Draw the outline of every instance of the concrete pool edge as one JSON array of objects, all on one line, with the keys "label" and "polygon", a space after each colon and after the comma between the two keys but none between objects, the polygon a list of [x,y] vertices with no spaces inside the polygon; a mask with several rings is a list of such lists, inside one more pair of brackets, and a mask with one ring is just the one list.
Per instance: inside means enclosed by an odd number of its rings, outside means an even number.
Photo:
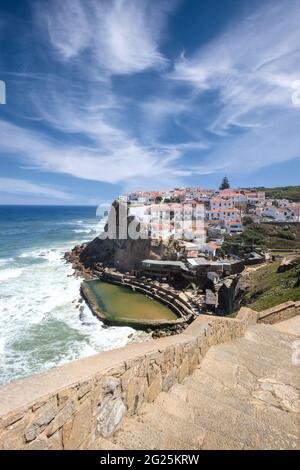
[{"label": "concrete pool edge", "polygon": [[[178,316],[177,320],[139,320],[124,318],[113,319],[108,317],[106,313],[100,308],[96,298],[88,285],[93,280],[86,280],[81,283],[80,290],[82,296],[91,309],[92,313],[104,323],[109,326],[126,326],[141,330],[150,329],[177,328],[176,327],[185,325],[189,322],[189,318],[183,318],[177,306],[170,307],[170,302],[161,302],[161,299],[149,292],[145,293],[142,289],[135,286],[130,286],[127,284],[119,284],[118,282],[108,281],[112,284],[127,288],[134,287],[134,289],[141,293],[150,297],[153,299],[166,305]],[[100,282],[103,279],[99,278]],[[108,282],[106,279],[105,282]]]}]

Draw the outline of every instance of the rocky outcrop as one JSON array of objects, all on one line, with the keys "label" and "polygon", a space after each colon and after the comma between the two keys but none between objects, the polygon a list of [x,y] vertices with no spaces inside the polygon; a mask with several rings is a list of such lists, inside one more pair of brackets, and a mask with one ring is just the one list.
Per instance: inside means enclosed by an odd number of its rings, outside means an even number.
[{"label": "rocky outcrop", "polygon": [[223,280],[221,284],[218,289],[218,305],[216,313],[221,316],[228,315],[232,313],[236,310],[236,303],[237,305],[236,296],[237,292],[236,291],[240,276],[236,275],[237,276],[231,276]]},{"label": "rocky outcrop", "polygon": [[[234,300],[233,311],[238,311],[241,307],[249,304],[250,303],[248,298],[249,292],[253,291],[252,290],[252,286],[251,279],[252,268],[246,268],[244,272],[239,276],[235,285],[234,294]],[[258,287],[256,292],[253,292],[251,296],[251,301],[254,302],[256,298],[260,296],[263,291]]]},{"label": "rocky outcrop", "polygon": [[[141,261],[145,259],[164,260],[162,259],[177,260],[177,242],[172,240],[167,242],[162,240],[154,240],[149,237],[133,239],[128,236],[128,228],[124,233],[124,227],[130,227],[135,226],[136,233],[139,233],[141,229],[139,223],[133,216],[129,216],[120,203],[116,201],[112,204],[112,208],[104,232],[110,235],[105,238],[102,234],[86,245],[76,246],[70,253],[66,254],[66,259],[72,262],[74,268],[82,271],[92,269],[96,266],[100,266],[114,268],[121,272],[130,271],[139,267]],[[109,233],[109,226],[113,226],[115,221],[116,230]]]},{"label": "rocky outcrop", "polygon": [[295,266],[295,261],[299,259],[299,255],[292,255],[284,257],[277,271],[279,273],[283,273],[293,269]]},{"label": "rocky outcrop", "polygon": [[231,314],[238,309],[239,304],[238,297],[239,288],[236,287],[239,285],[240,275],[232,275],[222,279],[217,283],[207,282],[206,289],[206,296],[207,308],[210,308],[216,315],[221,316],[226,316]]}]

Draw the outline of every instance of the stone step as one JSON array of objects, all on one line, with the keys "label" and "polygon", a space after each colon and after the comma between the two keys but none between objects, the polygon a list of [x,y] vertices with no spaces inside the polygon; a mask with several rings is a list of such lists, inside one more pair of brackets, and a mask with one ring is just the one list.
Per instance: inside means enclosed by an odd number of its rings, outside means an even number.
[{"label": "stone step", "polygon": [[273,427],[277,427],[283,429],[292,434],[297,434],[299,427],[297,415],[295,412],[289,414],[288,410],[283,410],[280,406],[280,402],[276,401],[274,394],[260,394],[261,390],[255,389],[249,392],[247,387],[249,382],[248,377],[244,378],[241,370],[239,374],[240,378],[235,387],[224,386],[220,380],[213,377],[206,371],[199,369],[192,376],[187,378],[183,384],[179,384],[173,387],[171,393],[178,395],[182,395],[182,388],[186,396],[186,390],[192,390],[195,394],[199,393],[215,400],[243,413],[255,419],[267,422]]},{"label": "stone step", "polygon": [[300,374],[296,374],[295,366],[292,362],[292,356],[293,350],[292,346],[293,342],[289,342],[289,349],[286,351],[279,349],[271,348],[264,342],[257,344],[247,340],[244,338],[233,343],[211,348],[204,360],[203,364],[211,373],[215,377],[225,377],[224,374],[227,374],[226,384],[231,383],[230,380],[236,381],[236,372],[238,367],[248,371],[249,378],[255,386],[255,381],[267,377],[271,377],[279,383],[287,384],[288,383],[300,391]]},{"label": "stone step", "polygon": [[[114,446],[120,446],[127,450],[153,450],[157,449],[164,450],[168,442],[165,436],[160,432],[158,432],[145,424],[136,418],[124,418],[120,427],[116,432],[111,440]],[[176,450],[176,443],[173,442],[173,450]]]},{"label": "stone step", "polygon": [[[187,421],[190,430],[195,424],[205,430],[205,434],[201,445],[198,449],[202,448],[204,444],[208,440],[207,436],[210,435],[218,436],[224,438],[228,444],[234,445],[234,448],[243,448],[244,444],[240,439],[235,436],[230,436],[222,432],[216,427],[211,427],[209,422],[206,420],[199,420],[198,406],[195,406],[195,401],[198,402],[198,395],[196,395],[194,390],[190,390],[186,387],[184,385],[181,391],[176,387],[166,394],[160,394],[155,404],[157,409],[156,413],[158,420],[162,410],[173,416],[175,412],[177,416],[180,414],[182,415],[181,421]],[[195,395],[195,400],[190,399],[191,394]],[[199,404],[200,408],[201,404]],[[181,433],[180,427],[179,429]]]},{"label": "stone step", "polygon": [[186,450],[200,449],[206,433],[204,429],[185,420],[179,419],[169,414],[158,406],[152,404],[148,404],[143,406],[139,416],[135,418],[126,418],[113,437],[112,442],[115,446],[120,446],[127,450],[153,450],[157,449],[164,450],[175,450],[188,449]]},{"label": "stone step", "polygon": [[[289,430],[281,427],[280,423],[274,427],[274,420],[263,420],[256,416],[247,414],[232,406],[225,404],[221,394],[212,399],[206,394],[186,386],[186,401],[194,414],[193,421],[204,428],[211,431],[216,432],[232,440],[241,442],[249,448],[258,449],[269,449],[273,448],[294,449],[300,445],[297,433],[297,425],[291,426]],[[174,404],[179,401],[178,395],[174,395]]]},{"label": "stone step", "polygon": [[230,343],[211,347],[197,370],[180,384],[176,384],[167,392],[161,392],[153,404],[143,404],[138,416],[127,417],[111,440],[114,448],[151,450],[182,449],[300,449],[300,372],[291,362],[292,345],[296,338],[269,325],[256,325],[249,328],[244,337]]},{"label": "stone step", "polygon": [[295,336],[300,337],[300,315],[298,315],[290,319],[279,323],[273,326],[278,330],[278,331]]},{"label": "stone step", "polygon": [[291,344],[295,341],[294,335],[288,334],[279,330],[275,325],[268,325],[261,324],[252,326],[246,331],[245,336],[240,340],[255,342],[262,346],[268,346],[268,350],[276,350],[280,349],[281,353],[285,354],[289,352]]},{"label": "stone step", "polygon": [[291,429],[274,426],[274,422],[247,415],[218,401],[198,392],[192,388],[183,386],[180,392],[176,386],[170,393],[161,393],[155,403],[144,405],[138,418],[127,418],[113,440],[114,445],[127,449],[202,449],[215,448],[238,449],[248,448],[257,449],[293,449],[299,447],[299,441],[296,434],[297,426]]}]

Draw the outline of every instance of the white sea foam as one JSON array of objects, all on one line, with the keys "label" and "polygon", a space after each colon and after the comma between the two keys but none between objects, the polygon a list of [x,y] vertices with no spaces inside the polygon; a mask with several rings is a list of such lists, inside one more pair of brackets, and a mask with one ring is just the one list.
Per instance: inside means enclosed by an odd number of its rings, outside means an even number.
[{"label": "white sea foam", "polygon": [[93,232],[93,230],[91,229],[74,229],[73,232],[80,234],[80,233],[84,233],[88,234]]},{"label": "white sea foam", "polygon": [[11,263],[14,259],[12,258],[0,258],[0,267],[3,266],[4,266]]},{"label": "white sea foam", "polygon": [[60,251],[56,249],[52,249],[46,250],[38,249],[40,250],[29,251],[31,252],[25,252],[20,255],[19,258],[29,258],[44,259],[50,261],[56,261],[61,259],[63,255],[64,254]]},{"label": "white sea foam", "polygon": [[22,273],[23,269],[19,268],[15,268],[17,269],[9,269],[1,270],[0,273],[0,282],[6,281],[10,279],[15,279],[19,277]]},{"label": "white sea foam", "polygon": [[[74,241],[45,249],[38,249],[25,251],[16,259],[16,263],[22,263],[22,258],[26,258],[26,266],[0,270],[0,281],[5,281],[5,287],[0,298],[0,329],[1,335],[0,350],[5,347],[5,354],[1,355],[0,383],[4,383],[17,378],[46,370],[51,367],[94,354],[98,352],[124,346],[128,341],[128,337],[135,331],[130,328],[103,328],[102,324],[91,312],[86,304],[82,304],[83,312],[80,316],[79,305],[80,295],[79,291],[81,280],[74,277],[71,265],[66,263],[63,258],[63,253],[73,246]],[[34,259],[44,259],[42,263],[35,263]]]}]

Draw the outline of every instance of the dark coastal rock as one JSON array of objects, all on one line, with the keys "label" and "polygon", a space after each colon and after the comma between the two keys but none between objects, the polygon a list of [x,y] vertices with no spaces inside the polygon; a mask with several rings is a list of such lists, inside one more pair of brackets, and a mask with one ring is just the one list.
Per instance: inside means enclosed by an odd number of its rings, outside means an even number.
[{"label": "dark coastal rock", "polygon": [[238,301],[238,291],[237,287],[239,282],[240,276],[236,275],[223,280],[218,291],[218,306],[216,312],[218,315],[225,316],[235,312]]},{"label": "dark coastal rock", "polygon": [[[161,240],[145,239],[140,238],[136,239],[132,239],[128,236],[125,240],[121,238],[120,229],[122,225],[128,226],[133,223],[136,223],[136,231],[139,232],[139,225],[132,216],[124,215],[124,211],[120,210],[120,204],[116,201],[111,205],[116,215],[116,239],[97,237],[89,243],[81,246],[76,246],[71,252],[66,254],[65,258],[72,263],[74,269],[82,274],[87,278],[93,269],[114,268],[121,272],[127,272],[139,267],[141,261],[145,259],[171,259],[176,260],[177,256],[176,241],[165,242]],[[109,221],[113,222],[114,215],[112,209],[109,216]],[[105,226],[105,233],[108,229],[108,225]]]}]

